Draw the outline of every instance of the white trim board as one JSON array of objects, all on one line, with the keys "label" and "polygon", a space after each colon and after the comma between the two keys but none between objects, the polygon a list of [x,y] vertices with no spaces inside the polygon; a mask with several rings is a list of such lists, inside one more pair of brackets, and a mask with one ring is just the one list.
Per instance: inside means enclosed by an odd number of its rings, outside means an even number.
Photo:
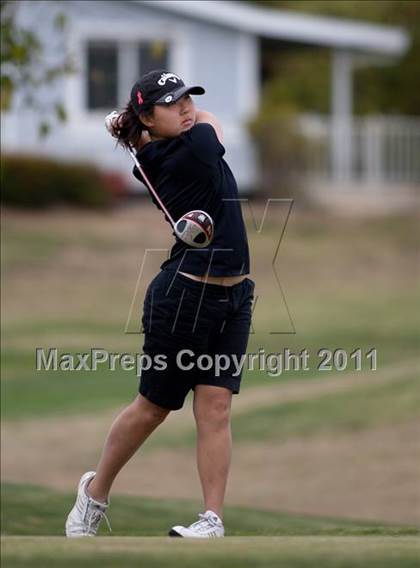
[{"label": "white trim board", "polygon": [[368,23],[367,22],[320,16],[316,16],[293,12],[259,7],[235,1],[209,0],[131,0],[131,2],[140,4],[160,10],[173,13],[191,19],[196,18],[210,23],[229,27],[262,37],[347,49],[352,49],[365,52],[374,52],[397,56],[403,54],[407,49],[410,43],[409,35],[402,28]]}]

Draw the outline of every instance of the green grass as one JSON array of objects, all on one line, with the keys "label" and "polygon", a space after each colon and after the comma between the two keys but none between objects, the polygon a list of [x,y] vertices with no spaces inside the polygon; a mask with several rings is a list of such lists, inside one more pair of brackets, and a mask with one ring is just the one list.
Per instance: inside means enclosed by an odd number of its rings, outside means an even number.
[{"label": "green grass", "polygon": [[[123,334],[143,251],[143,237],[137,228],[154,213],[144,203],[131,218],[112,214],[104,217],[98,213],[66,214],[61,225],[59,212],[52,215],[8,212],[3,232],[4,306],[2,356],[2,412],[5,419],[18,419],[101,410],[123,404],[137,392],[137,378],[134,372],[108,372],[102,369],[93,373],[34,372],[35,348],[56,341],[61,350],[74,353],[76,340],[80,352],[87,352],[94,346],[133,353],[141,351],[144,336]],[[269,331],[290,328],[278,289],[267,290],[268,300],[259,299],[255,313],[255,333],[250,336],[248,351],[280,352],[286,347],[297,353],[304,347],[311,353],[310,372],[285,372],[279,378],[257,371],[243,373],[243,389],[319,376],[317,352],[321,347],[345,349],[349,353],[357,348],[378,348],[378,369],[416,357],[419,349],[419,316],[415,309],[419,296],[414,273],[416,233],[418,220],[415,216],[398,216],[366,220],[340,220],[327,216],[294,212],[281,247],[276,268],[286,296],[296,329],[296,335],[270,335]],[[254,245],[254,279],[262,283],[273,281],[271,261],[279,231],[278,219],[270,217],[261,236],[250,233],[250,244]],[[64,316],[48,310],[49,294],[53,295],[57,306],[66,301],[70,278],[71,294],[86,306]],[[23,296],[8,303],[22,281],[26,281],[44,309],[31,311],[34,303]],[[156,225],[156,235],[147,235],[159,243],[163,227]],[[76,259],[82,254],[83,269],[73,259],[73,252]],[[380,271],[381,279],[376,277],[376,267]]]},{"label": "green grass", "polygon": [[342,393],[333,393],[305,400],[270,406],[247,412],[233,418],[233,428],[236,442],[242,441],[278,439],[285,439],[291,436],[306,436],[314,434],[364,430],[383,424],[393,424],[418,417],[420,405],[420,382],[417,376],[410,377],[379,385],[369,386],[368,379],[365,387]]},{"label": "green grass", "polygon": [[102,235],[97,235],[89,229],[71,232],[61,232],[56,230],[53,234],[44,226],[22,230],[15,227],[11,223],[6,223],[6,229],[2,231],[4,256],[3,263],[5,269],[19,267],[23,262],[27,266],[46,266],[71,247],[77,246],[92,250],[95,254],[105,254],[110,251],[118,251],[121,245],[112,235],[106,238]]},{"label": "green grass", "polygon": [[[139,380],[134,371],[124,371],[117,366],[115,371],[107,370],[106,365],[99,365],[97,371],[35,371],[35,349],[33,351],[14,349],[3,350],[2,359],[1,406],[3,420],[43,417],[50,415],[92,412],[108,409],[121,405],[134,397],[137,392]],[[315,378],[326,378],[338,372],[333,369],[322,373],[316,369],[321,359],[312,351],[309,363],[310,371],[293,371],[285,372],[278,376],[271,376],[262,370],[244,371],[242,379],[242,390],[292,382],[304,379],[308,381]],[[378,350],[378,374],[388,366],[382,361],[381,350]],[[95,346],[108,348],[110,335],[106,334],[107,340],[92,342]],[[336,343],[342,346],[347,343],[330,340],[319,344],[332,346]],[[348,369],[340,374],[344,380],[347,372],[355,371],[350,359]],[[369,363],[365,358],[362,362],[362,371],[369,371]],[[126,352],[135,354],[136,350],[122,350],[107,348],[111,352]],[[78,349],[59,349],[60,353],[68,352],[76,354]],[[402,362],[413,359],[413,348]],[[347,353],[351,353],[356,348],[356,344],[348,346]],[[79,352],[88,352],[91,348],[81,347]],[[279,345],[277,353],[283,351],[284,347]],[[266,354],[276,351],[266,350]],[[295,352],[299,352],[298,345]]]},{"label": "green grass", "polygon": [[[420,530],[413,526],[306,516],[258,510],[242,507],[228,507],[225,511],[225,522],[228,536],[295,536],[299,535],[340,536],[372,535],[383,536],[404,536],[420,534]],[[74,500],[74,494],[55,491],[39,487],[7,483],[2,486],[2,531],[4,535],[39,536],[63,536],[63,524]],[[114,536],[164,536],[172,524],[188,523],[195,519],[201,507],[200,503],[177,500],[159,500],[149,498],[117,495],[112,497],[112,507],[109,514]],[[100,534],[105,537],[109,534],[104,522],[100,529]]]},{"label": "green grass", "polygon": [[1,382],[2,398],[1,402],[3,419],[11,420],[70,414],[106,410],[130,402],[137,394],[139,381],[134,372],[115,371],[85,372],[67,372],[63,371],[51,372],[38,372],[33,371],[18,379]]},{"label": "green grass", "polygon": [[205,568],[270,568],[280,565],[289,568],[311,568],[318,566],[329,568],[417,568],[419,548],[418,543],[419,527],[306,516],[272,512],[240,507],[226,507],[225,522],[228,537],[219,541],[193,541],[166,538],[168,528],[174,524],[192,522],[201,504],[187,501],[161,500],[140,497],[114,496],[109,514],[113,530],[110,537],[104,522],[97,539],[69,540],[62,538],[64,522],[75,495],[32,486],[5,484],[2,488],[3,566],[43,568],[48,565],[72,568],[76,566],[128,568],[142,566],[153,568],[168,566],[183,568],[194,568],[198,565]]},{"label": "green grass", "polygon": [[[237,414],[232,416],[232,427],[235,443],[262,442],[284,440],[294,436],[308,437],[314,435],[366,430],[378,426],[409,421],[419,416],[420,400],[420,382],[415,375],[409,375],[402,378],[381,384],[369,385],[369,377],[366,378],[366,385],[358,386],[345,392],[334,392],[296,401],[280,402]],[[196,442],[196,433],[192,424],[191,426],[172,430],[168,429],[156,431],[150,446],[145,446],[144,451],[148,452],[160,447],[194,447]],[[342,380],[346,380],[343,375]]]},{"label": "green grass", "polygon": [[57,566],[61,568],[88,567],[161,568],[166,565],[175,568],[272,568],[280,567],[287,568],[417,568],[420,549],[418,540],[408,537],[239,537],[208,541],[198,541],[164,538],[102,538],[72,541],[61,538],[8,537],[3,539],[3,560],[8,568]]},{"label": "green grass", "polygon": [[5,269],[20,265],[23,261],[27,264],[35,266],[42,265],[46,265],[58,254],[62,251],[68,239],[60,235],[44,233],[40,230],[21,233],[23,232],[8,228],[3,234],[4,240],[3,250],[4,254],[3,265]]},{"label": "green grass", "polygon": [[[6,420],[91,412],[128,403],[137,391],[138,380],[134,372],[34,372],[34,350],[45,341],[56,341],[63,352],[88,351],[94,346],[134,353],[142,347],[141,335],[121,338],[144,248],[162,244],[162,225],[148,223],[152,210],[144,204],[130,215],[101,215],[66,211],[62,223],[59,210],[50,215],[8,212],[3,232],[3,350],[2,413]],[[110,517],[114,533],[110,539],[105,526],[101,528],[101,538],[79,542],[62,540],[64,521],[75,495],[36,487],[7,484],[2,489],[3,566],[117,567],[250,568],[417,568],[420,554],[417,527],[304,516],[236,507],[226,507],[227,540],[214,542],[191,542],[161,537],[173,523],[192,522],[201,503],[113,496]],[[353,349],[377,347],[379,372],[386,367],[415,358],[419,345],[418,287],[415,274],[418,220],[415,215],[363,220],[342,219],[293,211],[276,266],[298,334],[271,335],[267,332],[290,327],[277,289],[268,291],[268,300],[257,305],[255,334],[250,337],[249,351],[265,350],[279,352],[287,347],[296,352],[305,347],[311,351],[311,372],[286,373],[275,379],[258,372],[245,374],[243,389],[318,377],[316,353],[320,347]],[[287,436],[356,430],[410,419],[419,413],[419,392],[413,375],[394,382],[367,387],[254,410],[234,417],[233,425],[236,441],[280,439]],[[270,218],[260,239],[250,233],[254,279],[263,283],[272,281],[272,257],[279,232],[279,222]],[[185,446],[194,443],[195,432],[190,428],[156,437],[153,445]],[[59,312],[69,296],[73,311]],[[147,242],[142,235],[143,220],[148,225]]]}]

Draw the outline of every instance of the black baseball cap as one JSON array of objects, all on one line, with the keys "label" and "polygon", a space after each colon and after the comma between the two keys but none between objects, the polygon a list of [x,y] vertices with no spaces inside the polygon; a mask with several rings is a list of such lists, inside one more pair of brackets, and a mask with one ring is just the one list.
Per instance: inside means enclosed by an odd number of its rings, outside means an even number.
[{"label": "black baseball cap", "polygon": [[177,101],[186,94],[190,94],[201,95],[205,93],[205,89],[200,86],[186,86],[180,77],[173,73],[163,70],[153,70],[141,77],[133,86],[131,92],[130,100],[136,114],[146,111],[156,104],[170,104]]}]

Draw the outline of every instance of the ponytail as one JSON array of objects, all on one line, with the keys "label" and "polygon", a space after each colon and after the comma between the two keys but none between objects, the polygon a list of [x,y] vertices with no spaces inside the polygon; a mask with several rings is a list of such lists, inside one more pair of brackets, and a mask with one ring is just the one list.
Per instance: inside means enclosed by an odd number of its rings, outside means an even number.
[{"label": "ponytail", "polygon": [[[119,116],[117,120],[116,130],[117,138],[117,143],[128,149],[131,147],[138,148],[143,131],[148,131],[147,127],[143,124],[133,108],[131,102],[129,102]],[[153,107],[144,113],[147,116],[153,114]]]}]

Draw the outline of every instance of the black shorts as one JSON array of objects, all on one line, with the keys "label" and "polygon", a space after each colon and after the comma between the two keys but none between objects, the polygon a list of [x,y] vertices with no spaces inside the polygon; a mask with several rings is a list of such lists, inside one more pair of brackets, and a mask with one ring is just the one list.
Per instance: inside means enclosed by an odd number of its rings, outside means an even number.
[{"label": "black shorts", "polygon": [[201,283],[179,273],[162,270],[151,282],[146,292],[142,322],[145,336],[143,353],[149,363],[142,366],[139,392],[152,402],[162,407],[174,410],[182,408],[186,395],[198,384],[213,385],[228,388],[235,394],[239,393],[243,365],[237,364],[246,353],[251,321],[254,282],[248,278],[232,286],[225,286]]}]

